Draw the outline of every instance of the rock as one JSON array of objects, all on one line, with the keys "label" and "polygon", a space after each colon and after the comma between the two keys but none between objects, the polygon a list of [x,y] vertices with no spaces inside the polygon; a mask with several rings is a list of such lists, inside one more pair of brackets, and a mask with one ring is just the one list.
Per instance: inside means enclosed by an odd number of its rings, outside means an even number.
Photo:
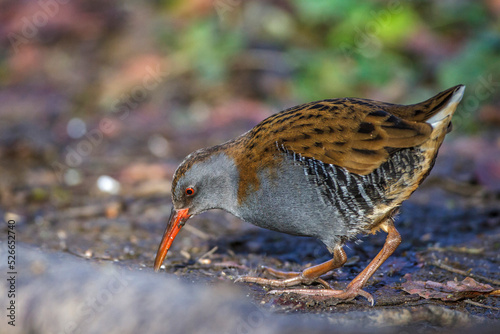
[{"label": "rock", "polygon": [[[459,326],[476,331],[480,328],[483,334],[493,333],[494,325],[469,314],[438,306],[416,306],[397,309],[381,308],[371,308],[367,311],[340,313],[326,312],[322,315],[302,313],[296,314],[275,314],[270,307],[260,307],[250,302],[236,285],[221,284],[216,286],[187,284],[170,275],[128,269],[115,262],[99,263],[81,259],[64,253],[49,253],[18,243],[16,248],[15,307],[15,327],[10,326],[5,318],[0,323],[0,333],[173,333],[317,333],[328,332],[359,333],[400,332],[400,328],[387,325],[406,326],[427,321],[433,326]],[[5,260],[0,265],[2,273],[8,273],[6,246],[0,249],[0,258]],[[12,299],[2,290],[0,301],[3,309]]]}]

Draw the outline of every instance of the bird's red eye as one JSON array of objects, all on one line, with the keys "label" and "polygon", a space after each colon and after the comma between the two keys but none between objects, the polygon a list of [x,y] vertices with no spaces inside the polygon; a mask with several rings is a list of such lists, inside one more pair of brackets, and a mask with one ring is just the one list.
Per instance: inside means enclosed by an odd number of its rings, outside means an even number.
[{"label": "bird's red eye", "polygon": [[185,189],[185,194],[188,196],[193,196],[195,193],[195,189],[191,187],[189,187]]}]

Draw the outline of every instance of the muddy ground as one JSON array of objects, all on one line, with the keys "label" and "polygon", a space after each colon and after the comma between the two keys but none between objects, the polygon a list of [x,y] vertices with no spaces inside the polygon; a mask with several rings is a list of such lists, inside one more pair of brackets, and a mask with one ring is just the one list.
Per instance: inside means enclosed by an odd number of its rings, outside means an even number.
[{"label": "muddy ground", "polygon": [[[198,291],[217,289],[240,292],[244,301],[273,317],[313,315],[332,320],[330,325],[322,323],[318,330],[339,324],[340,319],[348,319],[343,324],[355,328],[360,314],[367,314],[364,323],[379,329],[393,328],[424,331],[439,331],[456,328],[472,330],[478,326],[494,326],[500,317],[500,301],[497,294],[500,284],[500,199],[493,167],[498,168],[499,140],[494,134],[489,138],[453,138],[445,143],[433,173],[415,194],[404,204],[395,224],[403,237],[403,243],[370,280],[366,290],[375,297],[375,307],[360,297],[348,302],[285,294],[269,294],[269,287],[232,282],[241,275],[264,275],[262,265],[289,271],[298,271],[331,258],[326,249],[318,240],[287,235],[258,228],[219,211],[209,212],[191,219],[176,239],[160,272],[153,275],[152,264],[172,206],[169,194],[170,179],[177,162],[152,159],[137,149],[134,159],[110,159],[93,157],[79,167],[84,179],[80,184],[72,187],[58,183],[54,171],[37,155],[13,156],[2,168],[3,219],[16,221],[17,244],[27,255],[19,254],[26,270],[18,273],[22,283],[18,289],[30,291],[40,283],[39,291],[45,291],[43,280],[37,279],[39,272],[33,270],[31,252],[49,257],[47,266],[51,268],[51,256],[66,254],[53,265],[59,267],[65,263],[93,264],[96,277],[102,268],[110,265],[133,275],[135,280],[177,279]],[[345,248],[349,258],[347,265],[323,277],[335,288],[341,289],[363,269],[382,247],[386,235],[380,232],[349,243]],[[468,277],[473,278],[477,284],[465,291],[449,291],[430,299],[431,283],[461,282]],[[111,195],[100,192],[95,180],[103,174],[111,175],[122,184],[120,194]],[[425,281],[428,286],[417,288],[426,298],[403,291],[406,283]],[[6,223],[2,227],[2,243],[6,241],[8,230]],[[144,291],[140,303],[148,303],[150,292]],[[74,292],[78,300],[78,288],[65,290],[70,296]],[[486,162],[483,154],[477,154],[480,148],[489,152]],[[110,303],[107,308],[124,306]],[[314,323],[306,328],[314,329]]]}]

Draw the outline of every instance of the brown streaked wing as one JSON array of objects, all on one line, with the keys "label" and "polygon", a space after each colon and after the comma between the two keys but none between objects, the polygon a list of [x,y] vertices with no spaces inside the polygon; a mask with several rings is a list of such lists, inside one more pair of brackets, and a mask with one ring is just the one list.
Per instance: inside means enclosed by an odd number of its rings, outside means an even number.
[{"label": "brown streaked wing", "polygon": [[277,145],[300,155],[343,167],[354,173],[365,175],[370,173],[388,159],[391,153],[399,149],[417,146],[427,140],[432,130],[430,124],[404,120],[378,108],[373,102],[359,99],[336,99],[315,102],[303,105],[278,114],[265,121],[263,125],[255,128],[248,143],[251,146],[254,138],[267,138],[268,145]]}]

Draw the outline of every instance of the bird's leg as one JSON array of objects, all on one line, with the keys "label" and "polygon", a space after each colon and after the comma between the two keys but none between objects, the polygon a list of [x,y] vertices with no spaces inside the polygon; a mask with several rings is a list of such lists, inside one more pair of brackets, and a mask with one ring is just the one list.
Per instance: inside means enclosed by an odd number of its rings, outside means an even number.
[{"label": "bird's leg", "polygon": [[333,254],[333,259],[307,269],[300,273],[296,272],[287,272],[279,271],[274,269],[266,268],[266,270],[274,276],[283,279],[267,279],[258,277],[246,276],[237,279],[235,282],[240,282],[255,283],[263,285],[268,285],[274,287],[284,288],[300,284],[310,284],[314,282],[318,282],[328,289],[332,289],[327,282],[320,278],[320,276],[332,270],[342,266],[346,262],[347,258],[345,253],[342,247],[335,247]]},{"label": "bird's leg", "polygon": [[356,296],[360,295],[368,299],[373,306],[374,300],[372,295],[361,289],[368,280],[381,265],[395,250],[401,242],[401,236],[394,226],[392,219],[390,218],[381,225],[382,229],[388,233],[385,243],[382,249],[366,268],[352,280],[344,290],[305,289],[276,290],[269,292],[276,294],[286,292],[296,293],[298,294],[336,298],[346,300],[354,299]]}]

